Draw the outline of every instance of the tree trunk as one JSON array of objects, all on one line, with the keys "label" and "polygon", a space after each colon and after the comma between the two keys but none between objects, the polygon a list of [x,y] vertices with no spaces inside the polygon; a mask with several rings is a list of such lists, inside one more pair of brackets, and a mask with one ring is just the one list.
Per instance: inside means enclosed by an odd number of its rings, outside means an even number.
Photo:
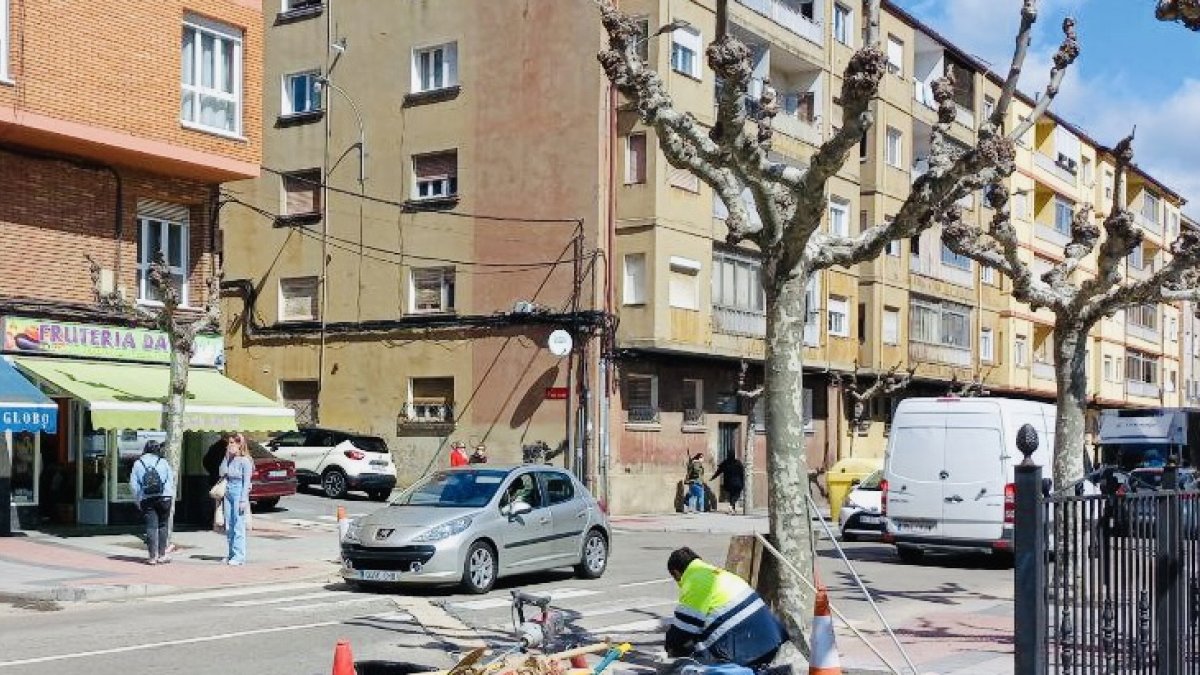
[{"label": "tree trunk", "polygon": [[169,517],[168,537],[173,534],[175,513],[180,494],[182,467],[182,446],[184,430],[183,425],[190,362],[193,350],[190,342],[175,334],[177,329],[168,331],[170,346],[169,394],[164,409],[164,427],[166,431],[166,459],[174,474],[175,490],[176,498],[172,500]]},{"label": "tree trunk", "polygon": [[1053,461],[1053,477],[1055,489],[1063,489],[1084,477],[1084,452],[1085,414],[1087,399],[1086,350],[1084,343],[1088,331],[1087,327],[1079,328],[1059,319],[1053,338],[1057,382],[1056,421]]},{"label": "tree trunk", "polygon": [[746,399],[749,406],[747,417],[747,428],[745,436],[745,445],[743,466],[745,475],[743,483],[743,515],[749,515],[753,507],[753,498],[754,480],[753,475],[756,450],[756,418],[755,409],[758,399],[756,397]]},{"label": "tree trunk", "polygon": [[[806,457],[803,412],[803,342],[805,319],[805,291],[808,279],[807,273],[799,272],[781,281],[770,280],[767,284],[766,304],[767,320],[765,343],[766,351],[764,379],[766,400],[767,464],[770,536],[782,555],[812,581],[815,557],[809,502],[809,470]],[[774,565],[776,572],[774,588],[767,587],[769,597],[800,647],[806,653],[807,618],[812,613],[815,594],[789,571]]]}]

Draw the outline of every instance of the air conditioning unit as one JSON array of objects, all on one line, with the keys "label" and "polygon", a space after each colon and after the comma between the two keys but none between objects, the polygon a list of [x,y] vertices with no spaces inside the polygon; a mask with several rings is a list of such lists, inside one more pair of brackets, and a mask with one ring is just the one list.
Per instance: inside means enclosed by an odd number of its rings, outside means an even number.
[{"label": "air conditioning unit", "polygon": [[532,314],[537,312],[538,308],[536,304],[532,302],[523,300],[519,300],[514,305],[512,311],[513,314]]}]

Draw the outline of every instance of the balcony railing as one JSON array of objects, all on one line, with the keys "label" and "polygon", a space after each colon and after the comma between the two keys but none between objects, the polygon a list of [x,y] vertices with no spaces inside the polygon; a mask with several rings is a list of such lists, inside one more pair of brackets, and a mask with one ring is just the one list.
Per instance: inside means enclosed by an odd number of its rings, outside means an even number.
[{"label": "balcony railing", "polygon": [[759,14],[764,16],[794,33],[818,45],[823,45],[822,37],[823,33],[820,23],[808,18],[798,9],[778,0],[738,0],[738,2]]},{"label": "balcony railing", "polygon": [[1064,233],[1053,227],[1039,223],[1035,225],[1035,236],[1039,239],[1046,241],[1058,246],[1066,246],[1070,241],[1070,235]]},{"label": "balcony railing", "polygon": [[819,145],[822,141],[819,125],[815,120],[810,122],[798,116],[781,112],[773,118],[772,123],[774,129],[793,138],[812,145]]},{"label": "balcony railing", "polygon": [[633,424],[652,425],[660,423],[660,412],[657,408],[651,407],[630,407],[627,412],[627,424]]},{"label": "balcony railing", "polygon": [[914,79],[914,100],[922,104],[931,109],[936,109],[937,104],[932,91],[932,81],[928,82],[920,79]]},{"label": "balcony railing", "polygon": [[1056,377],[1056,371],[1055,364],[1047,361],[1035,361],[1032,365],[1031,371],[1032,375],[1035,379],[1039,379],[1051,381],[1055,381]]},{"label": "balcony railing", "polygon": [[454,421],[454,413],[453,406],[449,404],[419,403],[410,402],[405,404],[404,411],[405,422],[411,424],[420,424],[424,423],[437,424],[445,423]]},{"label": "balcony railing", "polygon": [[1132,380],[1127,380],[1126,385],[1126,391],[1127,395],[1151,398],[1159,398],[1161,394],[1160,388],[1156,384]]},{"label": "balcony railing", "polygon": [[1144,264],[1143,266],[1139,267],[1131,263],[1127,267],[1127,274],[1129,278],[1136,280],[1144,280],[1149,278],[1153,272],[1153,266],[1149,264]]},{"label": "balcony railing", "polygon": [[1134,212],[1135,217],[1134,220],[1136,225],[1148,233],[1158,236],[1162,236],[1162,225],[1158,220],[1152,219],[1139,212]]},{"label": "balcony railing", "polygon": [[970,348],[963,348],[944,345],[938,345],[909,341],[909,356],[910,362],[926,362],[946,364],[965,367],[971,365],[972,355]]},{"label": "balcony railing", "polygon": [[727,334],[754,337],[765,337],[766,319],[765,314],[742,309],[713,306],[713,317],[714,331]]},{"label": "balcony railing", "polygon": [[1127,335],[1154,343],[1160,342],[1161,338],[1161,334],[1156,328],[1144,326],[1127,320],[1126,325]]},{"label": "balcony railing", "polygon": [[1053,175],[1060,180],[1071,185],[1076,185],[1076,174],[1060,164],[1056,159],[1048,156],[1040,152],[1034,152],[1034,157],[1035,165],[1039,168]]},{"label": "balcony railing", "polygon": [[956,104],[956,114],[955,121],[960,124],[973,130],[975,126],[975,116],[973,111],[960,104]]}]

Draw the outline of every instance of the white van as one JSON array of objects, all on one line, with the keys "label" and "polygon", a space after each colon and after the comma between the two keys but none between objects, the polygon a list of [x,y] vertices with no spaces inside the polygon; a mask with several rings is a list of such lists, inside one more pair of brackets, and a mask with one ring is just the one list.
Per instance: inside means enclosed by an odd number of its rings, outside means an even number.
[{"label": "white van", "polygon": [[1014,467],[1024,458],[1016,448],[1016,431],[1028,422],[1038,433],[1040,443],[1033,460],[1044,467],[1049,467],[1054,440],[1055,406],[1032,401],[998,398],[950,398],[907,398],[898,405],[892,422],[885,460],[882,504],[887,523],[884,540],[896,545],[901,560],[915,563],[927,549],[1009,553],[1012,549],[1012,520],[1014,512]]}]

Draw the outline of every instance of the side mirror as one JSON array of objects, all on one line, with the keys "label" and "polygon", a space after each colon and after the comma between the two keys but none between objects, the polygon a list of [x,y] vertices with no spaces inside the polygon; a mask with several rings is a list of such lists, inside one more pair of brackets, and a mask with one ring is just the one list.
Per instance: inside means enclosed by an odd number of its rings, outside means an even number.
[{"label": "side mirror", "polygon": [[522,501],[516,501],[508,507],[508,516],[511,518],[531,513],[533,509],[529,503]]}]

